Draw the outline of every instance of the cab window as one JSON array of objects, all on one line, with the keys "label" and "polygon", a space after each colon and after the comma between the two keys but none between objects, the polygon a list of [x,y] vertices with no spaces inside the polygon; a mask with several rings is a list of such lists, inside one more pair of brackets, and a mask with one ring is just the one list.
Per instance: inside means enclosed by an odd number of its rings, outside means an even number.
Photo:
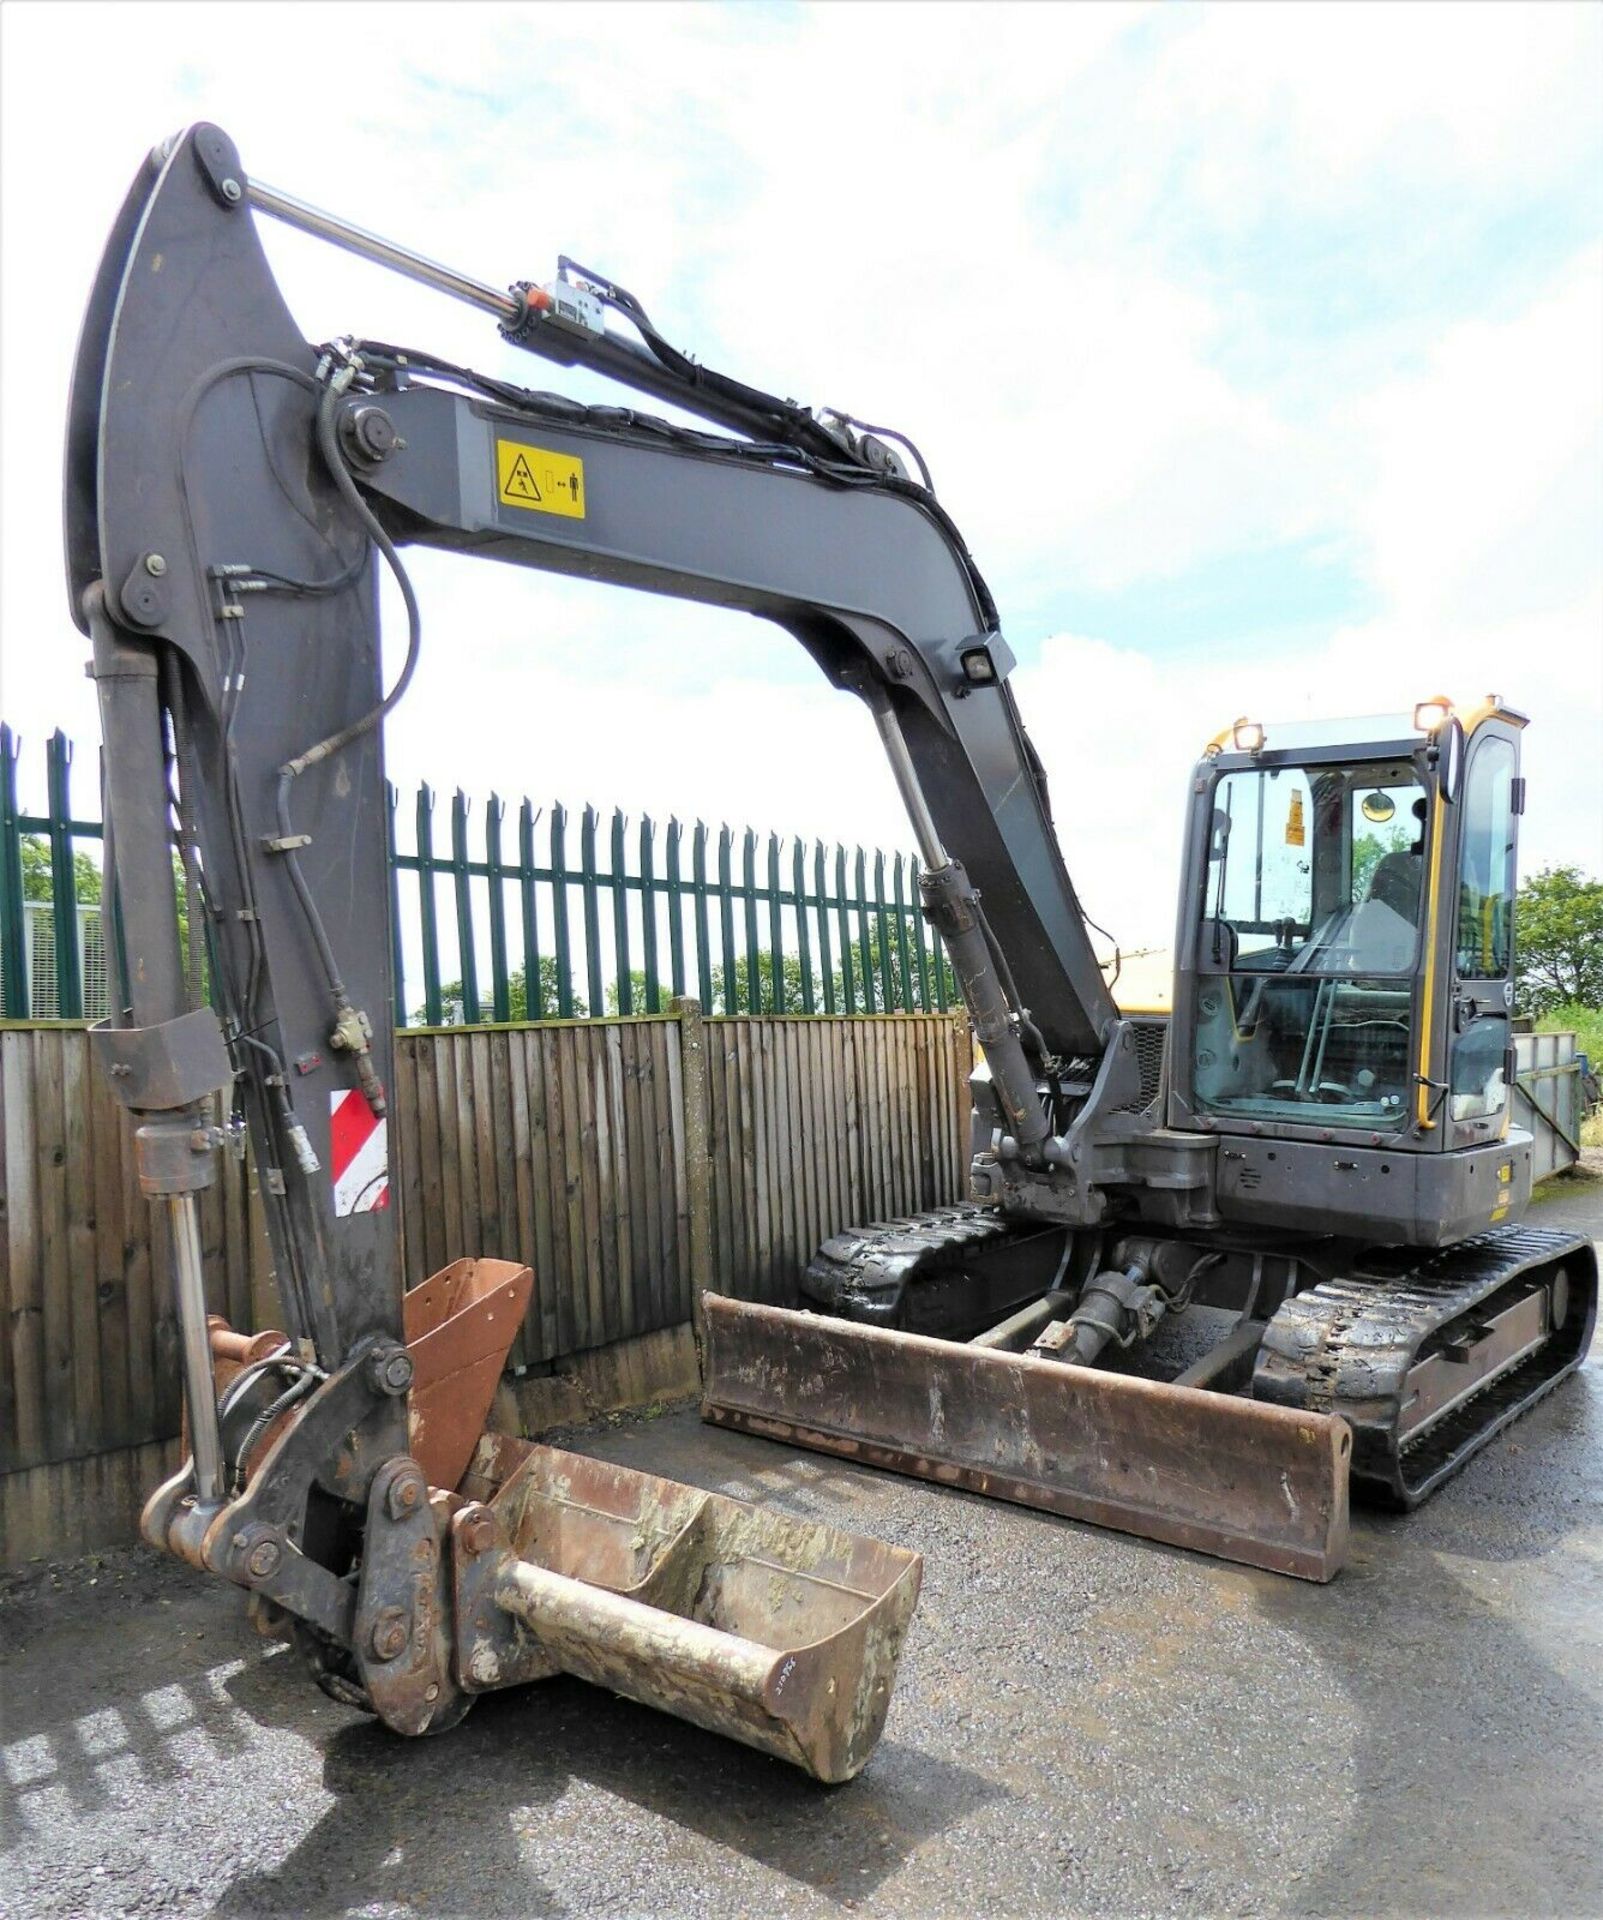
[{"label": "cab window", "polygon": [[1513,793],[1515,754],[1511,742],[1498,738],[1484,739],[1474,754],[1463,794],[1462,846],[1457,920],[1456,969],[1461,978],[1491,979],[1504,977],[1510,971],[1515,873]]}]

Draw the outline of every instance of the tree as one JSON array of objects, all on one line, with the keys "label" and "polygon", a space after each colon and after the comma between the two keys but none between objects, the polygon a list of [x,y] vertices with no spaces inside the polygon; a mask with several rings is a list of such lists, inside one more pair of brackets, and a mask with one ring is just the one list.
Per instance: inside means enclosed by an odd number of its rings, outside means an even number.
[{"label": "tree", "polygon": [[[532,1016],[529,1008],[526,969],[520,968],[508,977],[508,1016],[511,1022],[525,1022],[532,1018],[558,1018],[558,974],[556,958],[551,955],[541,955],[538,976],[541,1010]],[[441,1024],[455,1026],[464,1023],[465,1003],[463,983],[457,979],[441,988]],[[480,1014],[483,1019],[493,1019],[493,992],[487,982],[480,982]],[[572,1016],[580,1018],[588,1017],[588,1005],[576,990],[572,997]],[[428,1025],[427,1007],[413,1010],[411,1024]]]},{"label": "tree", "polygon": [[[780,985],[783,996],[783,1008],[776,1006],[772,955],[762,950],[757,957],[757,986],[761,1011],[801,1012],[804,1008],[802,967],[799,956],[787,953],[782,956]],[[742,955],[736,959],[727,991],[723,966],[714,967],[711,977],[712,1005],[706,1011],[713,1014],[736,1014],[750,1011],[750,970],[748,956]],[[815,1007],[822,1008],[821,990],[815,974],[811,982]]]},{"label": "tree", "polygon": [[[938,989],[943,981],[949,1008],[962,1005],[953,972],[938,941],[926,926],[924,933],[930,988],[929,1003],[926,1007],[918,970],[916,914],[906,913],[903,933],[908,966],[909,1004],[902,1006],[901,942],[897,938],[895,913],[884,915],[883,927],[877,914],[871,923],[866,953],[861,940],[853,940],[850,950],[856,998],[860,1005],[866,998],[865,975],[871,978],[874,1004],[879,1011],[917,1012],[934,1010],[939,1006]],[[888,961],[891,984],[891,1008],[881,1005],[884,994],[882,954]],[[837,994],[844,1006],[844,993],[837,975]]]},{"label": "tree", "polygon": [[[48,841],[41,835],[24,835],[19,840],[24,898],[29,901],[50,902],[54,895],[51,855]],[[74,890],[78,906],[101,906],[104,902],[102,871],[89,854],[76,850],[73,855]],[[182,954],[189,953],[189,931],[188,888],[181,859],[175,851],[172,857],[178,931]],[[203,949],[199,961],[202,992],[208,991],[208,958]]]},{"label": "tree", "polygon": [[1522,1011],[1540,1015],[1561,1004],[1603,1008],[1603,882],[1585,875],[1573,864],[1543,869],[1520,885],[1516,909],[1516,956],[1518,1003]]},{"label": "tree", "polygon": [[[631,997],[630,1012],[637,1015],[647,1012],[647,976],[643,969],[632,969],[629,976]],[[615,979],[606,986],[605,999],[607,1014],[616,1016],[622,1011],[619,981]],[[660,1001],[664,1006],[671,993],[659,983],[659,995]]]},{"label": "tree", "polygon": [[[30,834],[21,837],[20,844],[24,899],[48,902],[53,896],[53,876],[49,843],[43,836]],[[101,901],[102,874],[88,853],[79,851],[73,854],[74,890],[78,904],[95,905]]]}]

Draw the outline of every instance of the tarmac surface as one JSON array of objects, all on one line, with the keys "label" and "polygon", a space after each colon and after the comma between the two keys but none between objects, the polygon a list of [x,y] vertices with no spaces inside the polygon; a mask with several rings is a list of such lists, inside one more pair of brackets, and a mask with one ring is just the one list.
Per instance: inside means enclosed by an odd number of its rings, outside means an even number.
[{"label": "tarmac surface", "polygon": [[[883,1743],[856,1783],[823,1789],[782,1764],[571,1680],[484,1698],[450,1735],[405,1743],[317,1692],[291,1652],[250,1632],[239,1595],[139,1548],[27,1576],[0,1589],[0,1914],[31,1915],[542,1915],[1603,1914],[1603,1359],[1596,1357],[1414,1517],[1355,1516],[1353,1559],[1334,1585],[1320,1589],[701,1427],[690,1409],[607,1427],[585,1438],[590,1450],[709,1487],[832,1518],[925,1553],[925,1584]],[[1603,1233],[1603,1181],[1559,1184],[1534,1219]]]}]

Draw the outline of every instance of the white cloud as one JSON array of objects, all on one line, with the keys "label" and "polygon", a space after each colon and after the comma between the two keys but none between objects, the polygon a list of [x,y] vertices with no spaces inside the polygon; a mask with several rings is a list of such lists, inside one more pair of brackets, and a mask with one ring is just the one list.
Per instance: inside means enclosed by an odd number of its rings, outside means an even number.
[{"label": "white cloud", "polygon": [[[1427,318],[1356,377],[1344,339],[1269,376],[1236,350],[1256,325],[1241,292],[1196,265],[1195,249],[1278,220],[1360,218],[1405,195],[1450,225],[1485,207],[1590,196],[1600,24],[1593,10],[1483,6],[1235,8],[823,7],[795,15],[709,8],[410,7],[347,60],[336,25],[298,7],[4,8],[3,573],[0,577],[0,707],[35,739],[60,720],[88,746],[96,722],[61,605],[53,485],[75,315],[125,183],[148,143],[190,118],[216,118],[265,177],[490,280],[545,273],[563,246],[632,284],[674,338],[737,374],[905,425],[923,445],[1022,645],[1062,621],[1061,588],[1130,589],[1217,556],[1312,536],[1352,556],[1375,588],[1375,619],[1289,656],[1183,662],[1063,635],[1019,675],[1020,700],[1050,768],[1069,861],[1091,908],[1127,939],[1167,938],[1184,778],[1202,738],[1235,712],[1402,704],[1440,684],[1475,694],[1490,680],[1534,711],[1529,853],[1603,863],[1598,824],[1599,259],[1589,251],[1546,288],[1502,287],[1496,313]],[[751,822],[867,842],[907,839],[867,721],[780,637],[742,619],[419,556],[428,626],[420,684],[392,732],[398,778]],[[269,225],[265,243],[309,338],[350,330],[417,342],[535,384],[572,384],[501,345],[483,318]],[[60,75],[71,70],[74,119],[94,140],[62,140]]]},{"label": "white cloud", "polygon": [[1363,399],[1358,422],[1375,477],[1367,497],[1357,503],[1357,521],[1368,549],[1372,576],[1395,620],[1420,630],[1421,639],[1446,645],[1460,632],[1552,612],[1599,582],[1603,560],[1603,247],[1592,247],[1520,313],[1499,322],[1466,321],[1445,337],[1420,374],[1391,381]]},{"label": "white cloud", "polygon": [[1210,735],[1243,711],[1265,719],[1410,711],[1415,701],[1442,690],[1466,707],[1495,691],[1533,717],[1523,745],[1531,798],[1523,829],[1523,866],[1568,862],[1603,870],[1603,253],[1591,249],[1516,315],[1495,325],[1472,319],[1448,332],[1425,366],[1365,399],[1358,422],[1369,487],[1355,500],[1354,529],[1369,560],[1383,611],[1318,643],[1176,663],[1071,634],[1047,639],[1036,667],[1019,672],[1019,696],[1055,786],[1059,834],[1088,904],[1128,945],[1168,940],[1178,874],[1178,837],[1185,774]]}]

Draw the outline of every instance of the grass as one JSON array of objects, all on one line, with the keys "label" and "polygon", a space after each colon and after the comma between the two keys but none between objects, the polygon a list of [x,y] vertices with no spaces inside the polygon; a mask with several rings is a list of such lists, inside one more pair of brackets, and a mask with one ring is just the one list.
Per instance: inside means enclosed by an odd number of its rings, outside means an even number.
[{"label": "grass", "polygon": [[1577,1034],[1577,1049],[1588,1056],[1594,1072],[1603,1067],[1603,1009],[1568,1003],[1553,1009],[1539,1018],[1536,1025],[1539,1032],[1558,1032],[1573,1031]]}]

